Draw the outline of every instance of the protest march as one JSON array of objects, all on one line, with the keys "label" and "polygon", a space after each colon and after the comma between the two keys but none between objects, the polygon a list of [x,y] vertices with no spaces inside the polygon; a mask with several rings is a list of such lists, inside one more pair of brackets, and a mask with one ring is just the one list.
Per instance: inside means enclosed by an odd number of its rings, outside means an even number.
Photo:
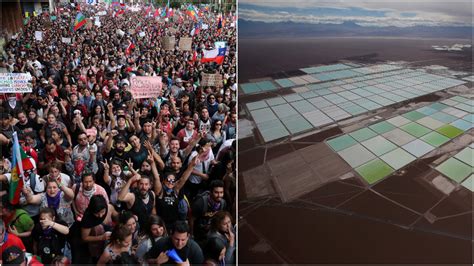
[{"label": "protest march", "polygon": [[57,3],[53,11],[25,15],[22,30],[8,38],[2,50],[0,68],[0,154],[1,210],[0,214],[1,264],[42,265],[108,264],[149,265],[173,264],[184,265],[218,265],[235,264],[236,244],[235,219],[236,201],[236,127],[237,119],[236,96],[236,13],[203,4],[195,5],[183,2],[162,5],[146,3],[126,4],[113,0],[100,3],[93,1]]}]

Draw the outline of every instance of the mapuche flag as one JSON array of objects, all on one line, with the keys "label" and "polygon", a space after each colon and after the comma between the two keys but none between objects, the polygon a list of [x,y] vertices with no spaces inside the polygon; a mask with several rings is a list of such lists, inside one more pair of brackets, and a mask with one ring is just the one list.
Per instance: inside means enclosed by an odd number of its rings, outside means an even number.
[{"label": "mapuche flag", "polygon": [[76,31],[86,24],[87,21],[85,17],[82,13],[78,13],[74,22],[73,30]]},{"label": "mapuche flag", "polygon": [[9,191],[9,198],[10,202],[14,205],[18,204],[19,202],[20,195],[24,185],[24,176],[25,170],[31,170],[35,168],[31,160],[27,156],[23,149],[21,149],[19,143],[18,139],[17,132],[13,132],[13,152],[12,165],[13,167],[11,173],[11,177]]}]

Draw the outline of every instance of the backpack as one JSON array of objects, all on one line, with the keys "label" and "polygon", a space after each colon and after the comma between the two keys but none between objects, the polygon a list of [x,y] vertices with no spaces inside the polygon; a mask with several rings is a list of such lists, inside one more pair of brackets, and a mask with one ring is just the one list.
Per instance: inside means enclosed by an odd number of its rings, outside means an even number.
[{"label": "backpack", "polygon": [[[193,205],[192,207],[196,208],[196,204],[200,198],[204,202],[203,211],[204,214],[208,212],[209,203],[210,195],[210,191],[204,191],[196,196],[194,200]],[[220,210],[224,210],[226,207],[226,203],[224,199],[221,199],[221,205]]]},{"label": "backpack", "polygon": [[39,254],[43,259],[45,258],[49,258],[50,260],[56,256],[62,254],[62,250],[65,246],[61,246],[60,241],[56,232],[51,232],[51,233],[47,235],[41,234],[39,235],[38,246],[38,250]]}]

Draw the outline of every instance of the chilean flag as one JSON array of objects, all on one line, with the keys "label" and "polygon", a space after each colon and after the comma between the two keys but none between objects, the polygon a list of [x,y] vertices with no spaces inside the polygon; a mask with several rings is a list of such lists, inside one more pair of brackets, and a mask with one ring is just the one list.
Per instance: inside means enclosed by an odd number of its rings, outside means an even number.
[{"label": "chilean flag", "polygon": [[210,50],[203,50],[203,58],[201,59],[201,63],[212,62],[216,62],[217,64],[221,64],[223,63],[226,51],[226,47],[220,47]]}]

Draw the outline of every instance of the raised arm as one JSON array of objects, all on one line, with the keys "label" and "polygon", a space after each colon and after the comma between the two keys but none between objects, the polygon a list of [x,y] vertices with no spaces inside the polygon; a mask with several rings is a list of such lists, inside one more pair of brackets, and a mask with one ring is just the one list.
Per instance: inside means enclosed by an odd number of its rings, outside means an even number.
[{"label": "raised arm", "polygon": [[116,121],[116,120],[113,113],[113,107],[112,103],[109,103],[107,104],[108,114],[111,121],[110,127],[111,129],[115,128],[117,124]]},{"label": "raised arm", "polygon": [[198,155],[196,155],[190,162],[188,165],[188,166],[185,171],[181,177],[177,182],[175,188],[175,189],[178,193],[180,190],[185,184],[189,177],[193,171],[194,167],[200,162],[198,158]]},{"label": "raised arm", "polygon": [[[148,150],[149,154],[151,154],[154,160],[153,161],[157,163],[160,170],[163,170],[165,166],[165,164],[162,159],[160,155],[159,156],[153,148],[150,142],[148,140],[144,142],[144,145],[147,150]],[[154,166],[154,163],[153,164]]]},{"label": "raised arm", "polygon": [[105,143],[104,152],[104,153],[108,153],[110,152],[112,148],[112,143],[113,139],[117,134],[118,136],[118,131],[116,130],[111,130],[110,134],[107,134],[107,138]]},{"label": "raised arm", "polygon": [[104,170],[104,174],[103,176],[104,182],[108,185],[110,185],[111,181],[110,174],[109,175],[110,167],[107,161],[106,160],[103,162],[101,162],[103,166]]},{"label": "raised arm", "polygon": [[134,124],[136,132],[137,133],[141,132],[142,129],[140,125],[140,119],[139,121],[140,116],[139,109],[135,109],[134,112],[134,117],[133,115],[134,120]]},{"label": "raised arm", "polygon": [[140,180],[141,176],[137,174],[133,175],[122,188],[119,194],[118,195],[118,200],[119,200],[126,203],[128,208],[131,208],[133,205],[135,200],[135,196],[134,194],[129,192],[130,187],[132,183],[137,181]]},{"label": "raised arm", "polygon": [[72,201],[74,198],[74,191],[70,188],[67,186],[62,185],[60,182],[57,182],[59,189],[63,191],[64,192],[64,196],[67,201]]},{"label": "raised arm", "polygon": [[39,205],[41,202],[41,195],[43,194],[36,194],[38,195],[33,194],[31,190],[29,188],[25,187],[24,187],[22,191],[25,196],[26,200],[28,204]]},{"label": "raised arm", "polygon": [[194,138],[190,141],[187,147],[185,148],[184,153],[184,157],[190,156],[189,155],[195,146],[200,140],[201,138],[205,137],[206,133],[203,131],[202,131]]}]

